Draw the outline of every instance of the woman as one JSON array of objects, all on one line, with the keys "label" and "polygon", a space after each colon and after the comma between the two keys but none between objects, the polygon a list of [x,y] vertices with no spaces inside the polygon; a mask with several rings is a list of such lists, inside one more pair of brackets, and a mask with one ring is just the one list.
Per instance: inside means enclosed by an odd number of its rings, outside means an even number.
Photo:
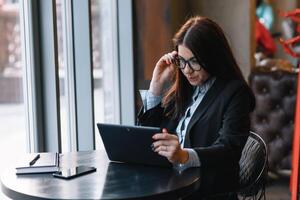
[{"label": "woman", "polygon": [[[154,135],[153,150],[173,163],[175,167],[183,170],[190,167],[200,167],[204,175],[200,178],[207,186],[200,187],[208,193],[213,193],[233,191],[238,183],[239,161],[242,150],[248,137],[250,125],[249,114],[254,108],[255,104],[254,96],[243,77],[222,30],[217,24],[208,18],[200,17],[193,17],[186,22],[175,35],[174,39],[175,51],[166,54],[160,58],[155,67],[149,89],[142,96],[144,106],[138,117],[138,124],[145,126],[155,126],[163,128],[162,132]],[[171,87],[167,91],[163,89],[171,83]],[[231,199],[225,195],[224,199]]]}]

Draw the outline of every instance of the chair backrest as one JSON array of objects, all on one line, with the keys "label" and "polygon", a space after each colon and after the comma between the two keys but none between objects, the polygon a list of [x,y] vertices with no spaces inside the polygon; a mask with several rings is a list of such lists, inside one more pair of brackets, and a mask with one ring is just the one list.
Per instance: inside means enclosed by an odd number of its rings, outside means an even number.
[{"label": "chair backrest", "polygon": [[261,194],[264,193],[265,182],[267,177],[267,162],[268,158],[267,151],[267,147],[263,139],[257,134],[251,131],[242,153],[239,163],[240,167],[239,182],[240,187],[238,193],[240,195],[244,197],[255,196],[261,191]]},{"label": "chair backrest", "polygon": [[259,131],[259,134],[264,140],[267,145],[268,151],[268,171],[279,175],[281,170],[290,170],[291,168],[292,136],[293,138],[295,108],[297,91],[297,80],[298,74],[296,73],[281,70],[267,71],[262,68],[257,67],[257,69],[253,70],[249,78],[249,83],[256,98],[255,108],[251,115],[251,130],[255,131]]}]

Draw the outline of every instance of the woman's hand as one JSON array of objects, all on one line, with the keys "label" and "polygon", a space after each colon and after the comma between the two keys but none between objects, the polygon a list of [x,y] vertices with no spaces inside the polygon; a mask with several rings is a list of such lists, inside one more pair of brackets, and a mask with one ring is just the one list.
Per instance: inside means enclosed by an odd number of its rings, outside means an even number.
[{"label": "woman's hand", "polygon": [[153,136],[153,139],[156,140],[153,144],[153,150],[159,154],[165,157],[172,163],[178,163],[182,164],[186,163],[189,157],[188,152],[182,149],[181,149],[177,135],[169,134],[166,129],[163,129],[163,133],[158,133]]},{"label": "woman's hand", "polygon": [[173,77],[175,72],[174,60],[177,55],[177,53],[178,52],[174,51],[166,54],[160,58],[155,67],[153,73],[152,78],[149,89],[151,93],[157,96],[160,96],[162,93],[164,86],[166,83],[171,81]]}]

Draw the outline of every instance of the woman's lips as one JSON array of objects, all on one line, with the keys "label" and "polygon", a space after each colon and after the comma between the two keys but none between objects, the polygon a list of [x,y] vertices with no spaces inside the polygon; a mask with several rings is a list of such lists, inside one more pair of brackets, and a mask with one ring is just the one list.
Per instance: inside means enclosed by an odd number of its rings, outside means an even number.
[{"label": "woman's lips", "polygon": [[188,80],[192,81],[196,80],[196,77],[188,77],[187,76]]}]

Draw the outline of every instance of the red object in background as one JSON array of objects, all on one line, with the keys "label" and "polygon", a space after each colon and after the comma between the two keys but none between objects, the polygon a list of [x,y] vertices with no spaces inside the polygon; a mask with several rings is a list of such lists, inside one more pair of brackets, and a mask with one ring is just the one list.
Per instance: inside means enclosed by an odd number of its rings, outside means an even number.
[{"label": "red object in background", "polygon": [[280,38],[279,40],[280,42],[283,46],[285,52],[293,57],[300,58],[300,53],[297,53],[293,51],[291,47],[296,43],[300,42],[300,36],[296,36],[296,37],[289,39],[284,41],[284,40]]},{"label": "red object in background", "polygon": [[271,35],[271,34],[260,21],[256,18],[255,23],[255,35],[256,43],[262,46],[265,54],[268,55],[273,55],[276,51],[276,46],[274,41]]},{"label": "red object in background", "polygon": [[300,17],[296,15],[299,15],[300,13],[300,9],[295,9],[295,10],[288,12],[284,13],[284,12],[279,11],[279,14],[283,17],[289,18],[295,22],[298,23],[296,30],[299,34],[300,32]]},{"label": "red object in background", "polygon": [[[295,123],[294,130],[293,146],[292,159],[292,172],[290,181],[291,185],[290,184],[291,192],[291,199],[293,200],[297,200],[299,184],[299,167],[300,145],[300,72],[298,72],[298,79],[297,90],[296,105],[295,118],[294,125]],[[300,42],[300,36],[296,36],[296,37],[289,39],[285,41],[282,39],[280,39],[280,43],[283,45],[285,52],[294,57],[300,58],[300,53],[297,53],[293,51],[291,47],[296,44]],[[289,12],[286,13],[280,12],[280,15],[284,17],[288,17],[290,18],[297,23],[298,23],[297,31],[299,34],[300,30],[300,17],[296,16],[300,14],[300,9],[296,9],[296,10]],[[300,69],[300,63],[299,64],[298,69]]]}]

